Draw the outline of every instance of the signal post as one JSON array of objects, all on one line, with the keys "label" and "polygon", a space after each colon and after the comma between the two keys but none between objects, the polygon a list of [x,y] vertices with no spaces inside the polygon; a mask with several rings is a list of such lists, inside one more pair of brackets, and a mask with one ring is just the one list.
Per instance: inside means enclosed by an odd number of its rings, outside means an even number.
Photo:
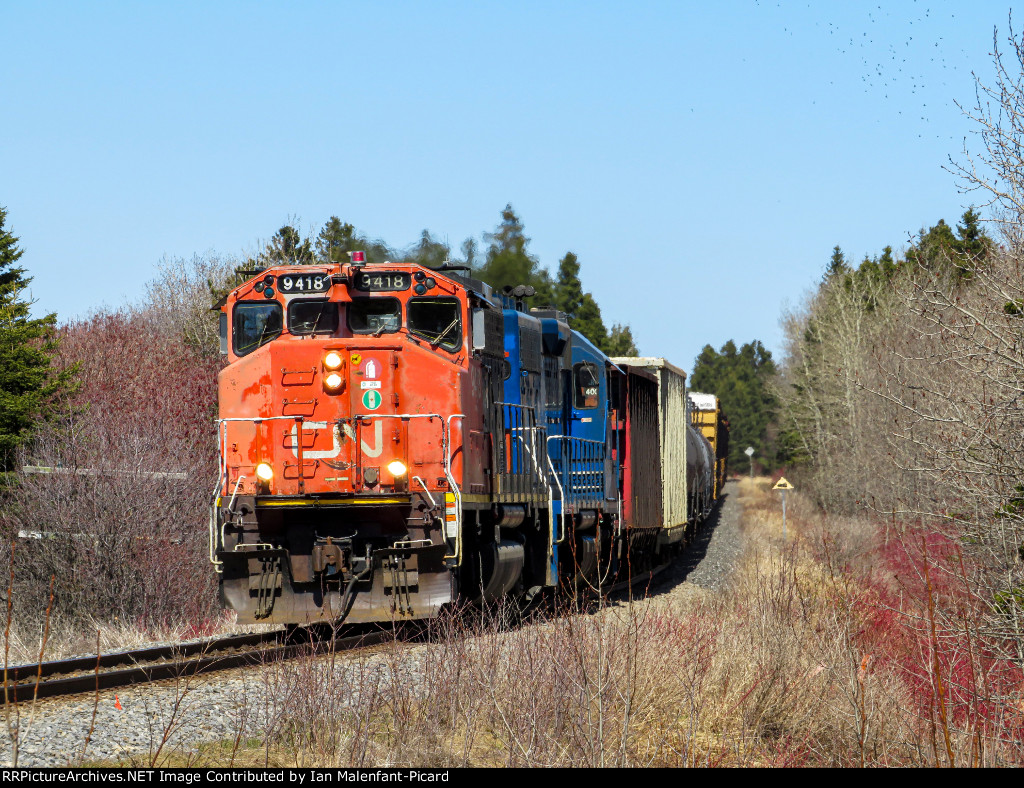
[{"label": "signal post", "polygon": [[778,490],[781,492],[782,504],[782,536],[784,543],[786,539],[786,491],[794,489],[793,485],[787,481],[784,477],[780,477],[777,483],[773,486],[773,490]]}]

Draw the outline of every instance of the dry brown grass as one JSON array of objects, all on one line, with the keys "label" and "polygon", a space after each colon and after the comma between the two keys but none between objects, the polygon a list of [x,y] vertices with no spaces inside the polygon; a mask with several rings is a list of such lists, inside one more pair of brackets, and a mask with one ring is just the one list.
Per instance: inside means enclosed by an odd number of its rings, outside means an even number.
[{"label": "dry brown grass", "polygon": [[935,762],[927,731],[904,680],[883,655],[864,652],[865,590],[838,565],[864,557],[878,534],[868,523],[827,519],[791,492],[787,515],[788,541],[782,542],[778,495],[768,491],[768,480],[742,481],[738,496],[745,509],[746,554],[724,593],[681,593],[510,627],[496,617],[474,623],[461,616],[441,620],[435,640],[410,652],[400,647],[357,663],[317,660],[271,668],[267,675],[273,696],[281,700],[260,750],[271,762],[319,766],[450,766],[915,765]]},{"label": "dry brown grass", "polygon": [[[173,626],[146,625],[118,620],[104,620],[93,617],[79,618],[72,620],[57,615],[50,623],[44,658],[49,661],[79,656],[96,655],[97,637],[102,653],[149,647],[156,644],[179,642],[200,637],[183,625]],[[12,622],[9,643],[9,665],[32,664],[38,661],[45,620],[29,621],[16,617]],[[252,624],[241,626],[234,623],[233,616],[225,616],[218,625],[207,628],[203,635],[223,635],[279,629],[274,625]]]},{"label": "dry brown grass", "polygon": [[340,654],[266,666],[262,672],[264,700],[244,699],[250,716],[234,738],[188,754],[165,753],[192,765],[355,766],[595,766],[993,765],[1019,762],[1019,735],[1010,720],[993,726],[954,712],[950,697],[964,688],[945,683],[946,700],[929,692],[932,652],[923,647],[910,610],[891,610],[883,600],[885,583],[901,579],[866,572],[884,539],[883,530],[868,521],[826,517],[797,494],[789,493],[786,541],[782,539],[780,503],[767,478],[741,481],[737,495],[744,509],[745,553],[723,591],[694,593],[689,583],[651,599],[598,605],[593,609],[514,624],[498,611],[442,616],[428,641],[411,647],[396,641],[365,657]]}]

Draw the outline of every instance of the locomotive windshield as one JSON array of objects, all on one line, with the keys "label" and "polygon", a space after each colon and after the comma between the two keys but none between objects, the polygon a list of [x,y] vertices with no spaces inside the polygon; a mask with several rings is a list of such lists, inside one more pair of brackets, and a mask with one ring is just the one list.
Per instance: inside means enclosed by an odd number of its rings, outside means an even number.
[{"label": "locomotive windshield", "polygon": [[233,320],[233,344],[235,355],[244,356],[279,336],[282,331],[282,306],[276,302],[240,302],[234,307]]},{"label": "locomotive windshield", "polygon": [[288,307],[288,327],[290,332],[294,334],[304,334],[319,333],[332,334],[336,332],[338,325],[338,307],[336,303],[325,300],[315,301],[292,301]]},{"label": "locomotive windshield", "polygon": [[461,304],[457,299],[447,298],[411,298],[408,303],[408,326],[411,333],[426,339],[435,347],[439,346],[451,352],[458,350],[462,343],[461,320]]},{"label": "locomotive windshield", "polygon": [[397,332],[401,324],[401,305],[397,298],[354,298],[347,309],[349,330],[357,334],[372,334],[376,335]]}]

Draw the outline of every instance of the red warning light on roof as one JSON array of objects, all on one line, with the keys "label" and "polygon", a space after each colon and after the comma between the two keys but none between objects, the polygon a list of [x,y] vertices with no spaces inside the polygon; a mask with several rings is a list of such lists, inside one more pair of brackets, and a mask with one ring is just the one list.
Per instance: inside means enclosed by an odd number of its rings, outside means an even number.
[{"label": "red warning light on roof", "polygon": [[352,263],[365,263],[365,251],[354,251],[349,253]]}]

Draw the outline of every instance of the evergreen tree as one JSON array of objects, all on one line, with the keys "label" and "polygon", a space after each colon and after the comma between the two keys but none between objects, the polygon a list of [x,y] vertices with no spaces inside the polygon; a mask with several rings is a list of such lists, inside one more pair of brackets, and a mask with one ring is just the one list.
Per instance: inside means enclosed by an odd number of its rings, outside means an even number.
[{"label": "evergreen tree", "polygon": [[832,256],[825,274],[825,280],[827,281],[844,276],[849,273],[850,269],[846,261],[845,255],[837,244],[833,250]]},{"label": "evergreen tree", "polygon": [[952,230],[941,218],[938,223],[926,231],[922,227],[917,242],[908,250],[907,257],[908,261],[932,271],[939,271],[946,268],[953,254],[956,238]]},{"label": "evergreen tree", "polygon": [[761,462],[771,464],[775,462],[774,449],[769,440],[769,427],[774,421],[777,404],[769,386],[777,371],[770,352],[757,340],[743,345],[738,351],[734,342],[730,340],[717,352],[709,345],[705,346],[695,363],[690,385],[692,390],[716,394],[731,425],[729,463],[735,468],[742,467],[746,462],[744,451],[747,446],[753,446]]},{"label": "evergreen tree", "polygon": [[254,260],[250,259],[249,264],[261,269],[267,268],[275,265],[306,265],[314,262],[315,258],[311,240],[303,237],[293,225],[285,225],[278,230],[264,248]]},{"label": "evergreen tree", "polygon": [[316,262],[334,264],[349,262],[349,253],[355,251],[365,251],[367,263],[382,263],[395,256],[383,241],[369,239],[360,235],[352,224],[344,223],[336,216],[332,216],[325,224],[316,238]]},{"label": "evergreen tree", "polygon": [[955,256],[953,263],[956,269],[956,278],[960,281],[965,281],[971,279],[977,266],[984,264],[993,251],[995,244],[980,225],[980,215],[972,208],[968,208],[962,216],[961,223],[957,225],[958,237],[953,246]]},{"label": "evergreen tree", "polygon": [[608,340],[607,330],[603,320],[600,308],[590,292],[582,295],[581,303],[574,316],[570,317],[570,327],[587,337],[595,346],[604,351],[607,346]]},{"label": "evergreen tree", "polygon": [[462,262],[472,269],[476,266],[477,250],[477,244],[475,239],[471,237],[465,240],[461,247],[463,257]]},{"label": "evergreen tree", "polygon": [[978,259],[982,259],[992,251],[993,242],[981,226],[980,222],[981,216],[972,208],[967,209],[961,218],[961,222],[957,227],[959,238],[955,246],[958,252],[962,255]]},{"label": "evergreen tree", "polygon": [[979,214],[972,208],[968,208],[963,215],[955,233],[952,228],[941,219],[926,232],[922,229],[918,241],[907,251],[907,260],[936,273],[949,275],[954,283],[970,281],[977,267],[984,264],[994,249],[995,244],[981,226]]},{"label": "evergreen tree", "polygon": [[555,285],[546,269],[539,269],[536,273],[531,283],[535,290],[535,294],[530,300],[531,307],[544,308],[552,308],[555,303]]},{"label": "evergreen tree", "polygon": [[608,336],[607,342],[604,350],[609,356],[616,357],[635,357],[640,355],[639,351],[636,345],[629,325],[614,324]]},{"label": "evergreen tree", "polygon": [[486,234],[485,237],[489,243],[485,262],[474,274],[499,291],[505,286],[530,285],[534,286],[539,296],[548,295],[544,302],[536,296],[533,300],[534,304],[546,303],[550,301],[551,292],[550,278],[542,274],[537,258],[527,251],[529,240],[525,235],[522,223],[509,203],[502,213],[502,220],[495,232]]},{"label": "evergreen tree", "polygon": [[891,279],[895,273],[898,266],[893,257],[893,251],[891,245],[886,245],[881,256],[878,260],[880,272],[886,279]]},{"label": "evergreen tree", "polygon": [[427,229],[423,229],[420,240],[403,258],[403,262],[411,262],[431,268],[439,268],[449,257],[449,251],[448,245],[435,240]]},{"label": "evergreen tree", "polygon": [[58,393],[71,389],[73,369],[55,374],[51,366],[57,347],[55,313],[34,320],[30,316],[30,302],[25,299],[26,288],[32,280],[17,263],[24,253],[18,246],[18,239],[5,228],[7,212],[0,206],[0,472],[11,472],[15,459],[15,450],[29,441],[37,424],[51,413]]},{"label": "evergreen tree", "polygon": [[572,252],[567,252],[559,264],[557,281],[555,285],[554,300],[555,307],[569,316],[570,320],[578,314],[582,307],[584,294],[581,281],[579,277],[580,267],[577,256]]},{"label": "evergreen tree", "polygon": [[316,250],[319,261],[324,263],[337,264],[348,262],[348,252],[357,249],[359,240],[355,233],[355,227],[348,223],[342,223],[337,216],[331,216],[320,232],[316,240]]},{"label": "evergreen tree", "polygon": [[559,263],[558,276],[553,288],[552,299],[554,306],[559,310],[566,313],[570,326],[584,335],[596,346],[610,356],[634,356],[638,354],[629,326],[615,325],[609,334],[604,323],[600,308],[591,293],[584,291],[580,276],[580,264],[576,255],[568,251]]}]

